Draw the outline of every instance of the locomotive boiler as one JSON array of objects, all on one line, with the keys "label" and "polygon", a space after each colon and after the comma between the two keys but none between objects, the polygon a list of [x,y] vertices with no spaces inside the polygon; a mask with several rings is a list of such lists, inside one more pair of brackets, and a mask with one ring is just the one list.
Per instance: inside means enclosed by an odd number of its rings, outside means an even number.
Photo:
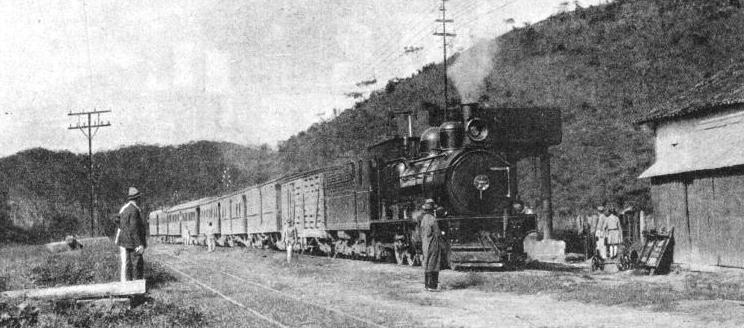
[{"label": "locomotive boiler", "polygon": [[409,224],[398,224],[394,244],[394,251],[399,262],[416,262],[421,251],[417,228],[416,209],[426,199],[432,198],[440,206],[437,217],[449,247],[447,258],[451,267],[485,266],[499,266],[522,259],[522,242],[525,236],[536,229],[536,216],[511,213],[507,210],[516,197],[515,179],[511,175],[514,164],[507,161],[507,147],[500,151],[487,141],[493,138],[492,125],[482,117],[483,110],[474,104],[461,105],[461,121],[449,120],[427,129],[417,139],[410,130],[407,137],[393,139],[370,148],[370,152],[380,164],[379,194],[381,210],[386,219]]}]

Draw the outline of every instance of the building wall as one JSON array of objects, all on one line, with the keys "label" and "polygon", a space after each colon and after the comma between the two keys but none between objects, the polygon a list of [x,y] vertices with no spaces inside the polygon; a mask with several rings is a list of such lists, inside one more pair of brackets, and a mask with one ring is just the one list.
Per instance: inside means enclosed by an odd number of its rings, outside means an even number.
[{"label": "building wall", "polygon": [[675,227],[674,262],[702,265],[718,265],[744,267],[744,166],[737,167],[708,171],[696,172],[653,178],[652,183],[652,200],[654,205],[656,226]]},{"label": "building wall", "polygon": [[656,162],[642,177],[676,174],[702,170],[710,170],[744,164],[744,148],[740,147],[744,142],[744,106],[739,106],[731,109],[700,117],[689,118],[660,123],[656,129],[655,146]]}]

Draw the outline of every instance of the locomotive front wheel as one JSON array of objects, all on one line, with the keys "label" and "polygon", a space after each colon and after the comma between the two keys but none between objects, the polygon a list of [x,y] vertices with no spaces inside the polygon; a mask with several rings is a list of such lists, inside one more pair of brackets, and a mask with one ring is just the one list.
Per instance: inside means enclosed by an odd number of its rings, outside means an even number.
[{"label": "locomotive front wheel", "polygon": [[403,252],[403,254],[406,264],[410,266],[414,266],[417,264],[417,260],[416,255],[411,254],[410,251],[407,250]]}]

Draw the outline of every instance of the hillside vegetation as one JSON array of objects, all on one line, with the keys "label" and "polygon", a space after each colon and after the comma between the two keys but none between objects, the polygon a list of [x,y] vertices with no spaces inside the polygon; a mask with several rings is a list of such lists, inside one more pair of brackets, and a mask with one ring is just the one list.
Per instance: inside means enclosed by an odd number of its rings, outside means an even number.
[{"label": "hillside vegetation", "polygon": [[[515,107],[544,106],[561,108],[563,115],[563,143],[551,149],[555,209],[568,214],[579,212],[604,200],[649,209],[649,183],[636,177],[653,162],[652,135],[641,130],[632,123],[654,106],[744,57],[744,13],[738,0],[620,0],[604,5],[558,14],[544,21],[516,29],[491,41],[493,67],[485,76],[476,98],[490,105]],[[99,198],[97,208],[106,216],[121,206],[128,185],[137,185],[145,194],[145,203],[151,208],[216,194],[266,180],[276,175],[332,164],[362,154],[367,147],[398,131],[390,111],[415,110],[444,102],[441,98],[443,66],[430,63],[412,77],[388,82],[385,87],[332,120],[316,124],[281,143],[277,153],[266,147],[246,147],[225,143],[199,142],[175,147],[135,146],[95,154]],[[35,226],[56,236],[63,232],[84,230],[88,197],[86,157],[70,153],[31,149],[0,160],[0,220],[27,227]],[[529,158],[520,162],[520,189],[526,201],[535,201],[537,196],[534,162]],[[6,224],[0,224],[0,241],[23,235]],[[418,115],[415,127],[417,134],[425,127],[425,115]],[[457,104],[461,98],[455,93],[448,102]],[[468,56],[455,55],[452,62]]]},{"label": "hillside vegetation", "polygon": [[[95,174],[94,178],[97,188],[96,210],[99,214],[100,225],[98,233],[111,233],[113,229],[110,218],[126,200],[128,186],[136,186],[144,195],[145,211],[207,196],[221,194],[244,186],[262,182],[277,174],[275,152],[266,146],[258,147],[249,147],[228,143],[202,142],[167,147],[138,145],[94,154]],[[37,148],[24,151],[0,160],[0,237],[0,241],[24,241],[30,239],[58,238],[68,233],[87,233],[90,226],[88,218],[89,194],[87,155],[53,151]]]},{"label": "hillside vegetation", "polygon": [[[656,105],[742,58],[744,51],[744,12],[739,1],[723,0],[620,0],[608,4],[559,14],[539,23],[516,29],[491,41],[497,50],[493,56],[493,68],[486,77],[477,99],[494,106],[544,106],[561,108],[563,115],[563,144],[551,149],[555,208],[568,214],[578,212],[602,201],[616,202],[619,206],[634,205],[649,209],[649,182],[636,179],[653,161],[652,134],[642,132],[632,122]],[[425,102],[442,103],[442,65],[428,65],[413,77],[389,83],[385,89],[372,94],[369,99],[342,113],[333,121],[318,124],[284,142],[279,150],[285,169],[301,169],[330,162],[342,155],[356,153],[394,129],[390,128],[387,113],[392,110],[417,109]],[[521,190],[525,199],[531,201],[537,199],[534,163],[529,159],[520,162]],[[455,94],[449,102],[459,102]]]}]

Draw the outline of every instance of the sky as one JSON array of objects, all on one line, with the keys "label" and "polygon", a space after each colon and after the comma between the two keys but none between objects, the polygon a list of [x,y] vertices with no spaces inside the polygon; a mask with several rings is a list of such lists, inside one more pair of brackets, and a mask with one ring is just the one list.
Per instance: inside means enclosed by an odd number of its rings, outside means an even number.
[{"label": "sky", "polygon": [[[0,0],[0,157],[36,147],[87,154],[87,140],[80,131],[67,129],[78,124],[78,116],[68,116],[72,112],[111,110],[99,119],[112,125],[98,130],[93,141],[94,152],[136,144],[173,145],[199,140],[227,141],[247,145],[269,144],[273,146],[319,121],[332,119],[335,111],[350,108],[357,100],[348,96],[352,91],[364,94],[383,87],[390,78],[410,76],[427,63],[442,62],[442,39],[431,34],[442,27],[438,24],[440,1],[426,0],[240,0],[224,1],[212,0],[126,1],[114,0]],[[448,46],[448,53],[461,51],[484,39],[491,39],[525,23],[534,23],[562,10],[571,10],[576,2],[561,0],[447,0],[448,32],[457,33]],[[596,5],[607,0],[580,0],[582,6]],[[360,81],[378,81],[370,86],[358,86]]]}]

